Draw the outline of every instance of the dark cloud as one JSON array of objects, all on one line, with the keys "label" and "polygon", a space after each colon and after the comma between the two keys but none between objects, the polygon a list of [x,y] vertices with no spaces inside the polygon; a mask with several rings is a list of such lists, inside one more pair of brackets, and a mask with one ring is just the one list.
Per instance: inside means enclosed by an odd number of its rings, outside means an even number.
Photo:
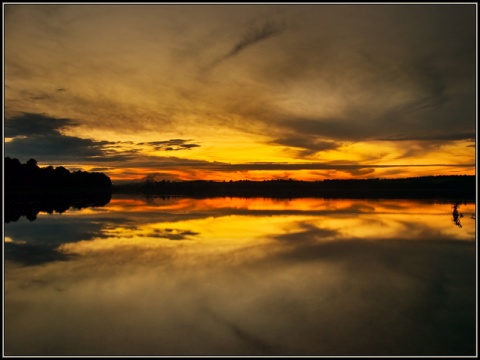
[{"label": "dark cloud", "polygon": [[[101,161],[117,161],[114,166],[128,169],[133,165],[137,168],[143,169],[147,168],[151,170],[151,175],[150,179],[154,178],[157,179],[159,178],[155,175],[162,176],[162,171],[158,172],[158,170],[184,170],[189,169],[193,170],[198,169],[208,169],[212,168],[216,169],[224,163],[211,162],[199,160],[185,159],[171,156],[171,157],[154,156],[130,154],[126,151],[125,154],[120,154],[116,156],[110,155],[97,159]],[[170,173],[170,179],[173,177]]]},{"label": "dark cloud", "polygon": [[56,134],[47,134],[31,135],[25,138],[16,138],[5,144],[6,155],[20,159],[31,158],[66,159],[70,160],[77,159],[88,161],[88,158],[93,158],[105,155],[102,149],[103,142],[96,142],[92,140]]},{"label": "dark cloud", "polygon": [[200,147],[200,145],[196,144],[183,144],[179,147],[186,149],[190,149],[196,147]]},{"label": "dark cloud", "polygon": [[143,178],[142,177],[142,181],[155,181],[170,180],[168,181],[176,180],[180,180],[178,176],[177,175],[165,172],[154,172],[156,173],[151,173],[149,174]]},{"label": "dark cloud", "polygon": [[284,145],[290,147],[295,147],[304,149],[300,155],[306,156],[311,155],[317,152],[335,149],[341,145],[332,141],[325,141],[317,140],[316,137],[308,136],[288,136],[280,138],[274,140],[273,143]]},{"label": "dark cloud", "polygon": [[137,145],[148,145],[153,147],[157,151],[163,150],[166,151],[171,151],[188,150],[196,147],[200,147],[200,145],[192,143],[187,142],[192,140],[174,139],[163,141],[145,142],[141,142]]},{"label": "dark cloud", "polygon": [[234,56],[244,49],[258,42],[279,34],[285,29],[285,24],[267,21],[260,26],[255,28],[250,29],[242,38],[225,57],[226,58]]},{"label": "dark cloud", "polygon": [[[272,91],[290,93],[290,89],[306,88],[306,99],[295,102],[281,113],[275,105],[261,104],[255,114],[269,123],[281,118],[279,124],[285,134],[301,136],[317,135],[325,139],[352,141],[366,141],[386,138],[431,139],[442,139],[451,136],[457,139],[475,132],[476,110],[475,62],[476,58],[475,13],[473,6],[416,6],[364,6],[360,7],[318,6],[299,11],[305,22],[296,24],[299,32],[305,32],[305,38],[282,36],[282,47],[272,49],[273,53],[262,64],[254,74],[261,84],[272,84]],[[295,104],[312,108],[311,115],[295,115]],[[336,100],[332,104],[323,98]]]},{"label": "dark cloud", "polygon": [[[382,165],[353,163],[335,161],[329,162],[282,163],[268,162],[243,163],[235,164],[220,162],[212,162],[199,160],[185,159],[174,157],[163,157],[144,156],[140,157],[132,157],[130,160],[138,167],[151,169],[152,173],[149,179],[158,181],[163,179],[162,174],[154,170],[167,170],[190,171],[200,170],[225,172],[248,171],[267,171],[322,170],[337,170],[361,174],[373,173],[375,169],[418,167],[426,167],[445,166],[456,167],[475,166],[475,164],[426,164],[404,165]],[[127,163],[121,165],[127,167],[131,165]]]},{"label": "dark cloud", "polygon": [[[69,91],[65,88],[58,88],[48,91],[43,90],[31,91],[21,91],[17,94],[18,98],[13,99],[8,97],[7,102],[22,102],[25,104],[31,104],[32,102],[46,100],[55,100],[56,96],[59,93]],[[30,114],[33,115],[35,114]]]},{"label": "dark cloud", "polygon": [[95,172],[101,172],[110,170],[110,168],[106,167],[97,167],[95,168],[91,168],[90,171]]},{"label": "dark cloud", "polygon": [[33,96],[28,99],[32,100],[44,100],[52,98],[52,96],[46,95],[41,95],[37,96]]},{"label": "dark cloud", "polygon": [[249,47],[254,45],[259,42],[280,34],[285,30],[286,26],[284,22],[267,21],[259,26],[249,29],[242,37],[232,48],[228,53],[213,62],[212,66],[216,65],[224,61],[237,55],[244,50]]},{"label": "dark cloud", "polygon": [[182,230],[176,229],[166,228],[164,229],[156,229],[151,233],[145,235],[143,236],[149,237],[153,237],[166,239],[171,240],[187,240],[190,236],[194,236],[199,234],[199,233],[187,230]]},{"label": "dark cloud", "polygon": [[59,131],[69,126],[77,125],[75,124],[77,123],[70,119],[50,117],[42,114],[25,113],[10,119],[6,119],[5,124],[5,136],[10,137],[35,135],[50,134],[61,135]]},{"label": "dark cloud", "polygon": [[453,165],[443,164],[426,164],[404,165],[383,165],[361,164],[349,164],[333,162],[317,163],[272,163],[254,163],[232,164],[219,163],[216,167],[214,163],[208,163],[212,169],[225,170],[335,170],[358,171],[364,169],[386,168],[419,167],[438,166],[438,165],[455,167],[474,166],[474,164],[457,164]]},{"label": "dark cloud", "polygon": [[456,118],[446,119],[440,113],[442,109],[437,109],[438,115],[436,126],[432,114],[427,115],[419,121],[415,121],[420,115],[409,114],[406,109],[389,109],[382,115],[372,120],[363,114],[353,111],[345,117],[331,118],[287,118],[279,121],[280,129],[286,133],[295,133],[297,138],[316,136],[337,141],[394,140],[469,140],[475,139],[474,124],[469,124],[472,114],[462,114],[462,121],[457,122]]},{"label": "dark cloud", "polygon": [[354,176],[364,176],[372,174],[376,171],[375,170],[374,168],[359,168],[361,169],[356,169],[346,170],[346,172]]},{"label": "dark cloud", "polygon": [[[473,132],[467,132],[463,133],[450,133],[440,134],[436,136],[427,134],[423,136],[411,137],[397,137],[383,138],[379,140],[394,141],[412,141],[416,140],[427,141],[438,141],[442,142],[446,141],[465,140],[475,141],[477,135]],[[476,145],[471,145],[474,146]]]},{"label": "dark cloud", "polygon": [[[69,119],[58,119],[36,114],[26,114],[17,118],[7,119],[6,124],[6,131],[7,137],[13,137],[12,141],[5,143],[6,156],[18,158],[24,161],[32,157],[42,162],[54,163],[60,161],[80,160],[84,162],[115,163],[116,167],[128,168],[133,165],[140,168],[151,168],[154,180],[168,179],[175,180],[176,177],[162,172],[157,176],[158,170],[170,170],[193,171],[197,170],[218,171],[253,171],[257,170],[270,171],[279,170],[283,171],[306,170],[341,170],[357,175],[367,175],[373,173],[375,168],[399,168],[413,165],[368,165],[336,162],[282,163],[264,162],[233,164],[222,162],[213,162],[172,157],[164,157],[141,155],[137,149],[123,150],[120,142],[97,141],[64,135],[60,131],[67,126],[72,126],[76,123]],[[302,156],[310,155],[320,151],[338,148],[339,142],[316,140],[318,136],[305,134],[314,134],[318,127],[328,129],[328,123],[319,123],[314,120],[298,122],[290,124],[304,131],[304,135],[287,136],[275,139],[275,143],[302,149]],[[171,140],[136,143],[151,146],[156,150],[170,151],[187,150],[200,146],[185,139],[169,139]],[[338,124],[332,127],[340,132],[343,128],[343,124]],[[472,134],[460,135],[451,134],[447,137],[468,137]],[[99,165],[97,169],[106,170],[112,167]],[[445,165],[448,166],[474,166],[471,164]],[[415,167],[441,165],[443,164],[430,164],[428,165],[414,165]],[[345,125],[346,133],[355,127]]]},{"label": "dark cloud", "polygon": [[28,113],[5,120],[5,135],[14,139],[5,143],[5,151],[7,156],[22,159],[34,158],[51,161],[79,159],[82,161],[102,160],[102,159],[111,161],[128,159],[131,155],[130,153],[120,155],[116,153],[112,153],[106,148],[114,143],[107,141],[96,141],[62,134],[62,130],[68,127],[78,125],[75,121],[69,119],[49,117],[45,115]]}]

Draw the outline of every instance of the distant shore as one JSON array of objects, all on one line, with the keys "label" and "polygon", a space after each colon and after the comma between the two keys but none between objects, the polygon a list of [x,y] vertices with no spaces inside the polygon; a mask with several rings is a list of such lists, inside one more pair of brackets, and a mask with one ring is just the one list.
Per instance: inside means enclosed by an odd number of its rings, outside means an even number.
[{"label": "distant shore", "polygon": [[393,179],[370,179],[310,181],[284,180],[251,181],[247,180],[223,182],[202,180],[188,181],[148,181],[117,185],[113,184],[112,193],[135,194],[142,194],[146,196],[174,196],[197,197],[256,197],[289,198],[314,197],[327,198],[407,198],[430,199],[441,199],[457,201],[471,201],[476,199],[476,176],[464,175],[462,176],[433,176]]}]

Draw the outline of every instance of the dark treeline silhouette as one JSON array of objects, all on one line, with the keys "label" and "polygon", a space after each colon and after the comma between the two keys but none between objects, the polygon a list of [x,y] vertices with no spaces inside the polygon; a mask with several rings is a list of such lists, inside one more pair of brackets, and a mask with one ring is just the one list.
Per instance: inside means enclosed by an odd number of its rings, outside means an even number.
[{"label": "dark treeline silhouette", "polygon": [[396,179],[368,179],[311,181],[281,180],[251,181],[246,180],[225,182],[207,181],[200,180],[196,181],[183,181],[173,182],[165,180],[161,181],[148,181],[114,186],[112,191],[120,193],[136,193],[151,196],[173,196],[206,197],[226,196],[231,197],[261,197],[284,198],[312,197],[331,198],[395,198],[442,199],[460,201],[466,200],[470,201],[475,199],[476,189],[475,176],[464,176],[433,176]]},{"label": "dark treeline silhouette", "polygon": [[26,216],[30,220],[34,220],[40,211],[49,213],[56,212],[61,213],[72,207],[79,209],[90,206],[102,206],[108,203],[111,198],[112,183],[109,177],[102,173],[78,171],[72,173],[63,167],[55,167],[50,166],[41,168],[37,165],[37,160],[31,159],[22,165],[19,160],[6,157],[4,165],[4,188],[5,222],[16,221],[22,216]]},{"label": "dark treeline silhouette", "polygon": [[50,166],[41,168],[37,165],[37,161],[33,159],[28,160],[26,164],[21,164],[19,160],[7,157],[4,164],[5,184],[5,192],[6,196],[24,193],[69,193],[90,193],[107,192],[111,191],[112,184],[110,178],[102,173],[92,172],[76,171],[72,173],[64,167],[55,167]]}]

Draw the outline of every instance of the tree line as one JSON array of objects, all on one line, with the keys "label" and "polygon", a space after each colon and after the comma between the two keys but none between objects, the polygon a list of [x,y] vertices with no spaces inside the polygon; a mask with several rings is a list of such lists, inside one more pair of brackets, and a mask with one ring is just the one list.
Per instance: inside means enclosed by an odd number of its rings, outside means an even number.
[{"label": "tree line", "polygon": [[22,164],[18,159],[14,158],[6,157],[4,164],[4,189],[6,197],[27,194],[31,195],[42,194],[79,194],[106,193],[111,193],[112,183],[109,177],[102,173],[95,172],[77,171],[71,172],[67,169],[61,166],[57,167],[49,166],[41,168],[37,164],[36,159],[31,159]]},{"label": "tree line", "polygon": [[114,192],[125,193],[136,193],[151,196],[173,196],[206,197],[224,196],[237,197],[261,197],[284,198],[311,197],[338,198],[430,198],[464,200],[475,200],[476,184],[475,176],[464,176],[430,176],[395,179],[358,179],[313,181],[279,180],[251,181],[247,180],[223,182],[199,180],[189,181],[147,181],[121,185],[112,187]]}]

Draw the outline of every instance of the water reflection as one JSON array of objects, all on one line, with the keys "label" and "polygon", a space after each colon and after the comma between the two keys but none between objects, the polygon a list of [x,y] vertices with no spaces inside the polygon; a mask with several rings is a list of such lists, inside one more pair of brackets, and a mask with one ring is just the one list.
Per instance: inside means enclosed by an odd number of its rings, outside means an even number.
[{"label": "water reflection", "polygon": [[[452,203],[397,201],[300,199],[292,200],[224,198],[200,199],[149,199],[116,197],[103,207],[67,211],[62,214],[40,214],[34,223],[24,219],[8,224],[5,230],[5,352],[9,355],[374,355],[471,355],[475,353],[476,325],[476,295],[475,220],[470,216],[462,217],[462,228],[452,223]],[[466,215],[475,213],[475,204],[459,204],[456,209]]]},{"label": "water reflection", "polygon": [[71,208],[80,209],[88,207],[103,206],[107,204],[111,198],[111,193],[100,193],[93,195],[84,194],[76,196],[74,195],[62,195],[53,196],[49,194],[44,195],[40,194],[32,195],[25,194],[22,196],[10,197],[4,202],[5,214],[5,222],[17,221],[22,217],[26,217],[29,221],[34,221],[40,212],[45,212],[50,214],[54,212],[59,213],[63,213]]},{"label": "water reflection", "polygon": [[460,219],[461,218],[463,217],[463,214],[458,211],[458,206],[459,208],[460,204],[461,203],[455,202],[452,207],[453,208],[452,215],[452,220],[454,224],[461,228],[462,227]]}]

